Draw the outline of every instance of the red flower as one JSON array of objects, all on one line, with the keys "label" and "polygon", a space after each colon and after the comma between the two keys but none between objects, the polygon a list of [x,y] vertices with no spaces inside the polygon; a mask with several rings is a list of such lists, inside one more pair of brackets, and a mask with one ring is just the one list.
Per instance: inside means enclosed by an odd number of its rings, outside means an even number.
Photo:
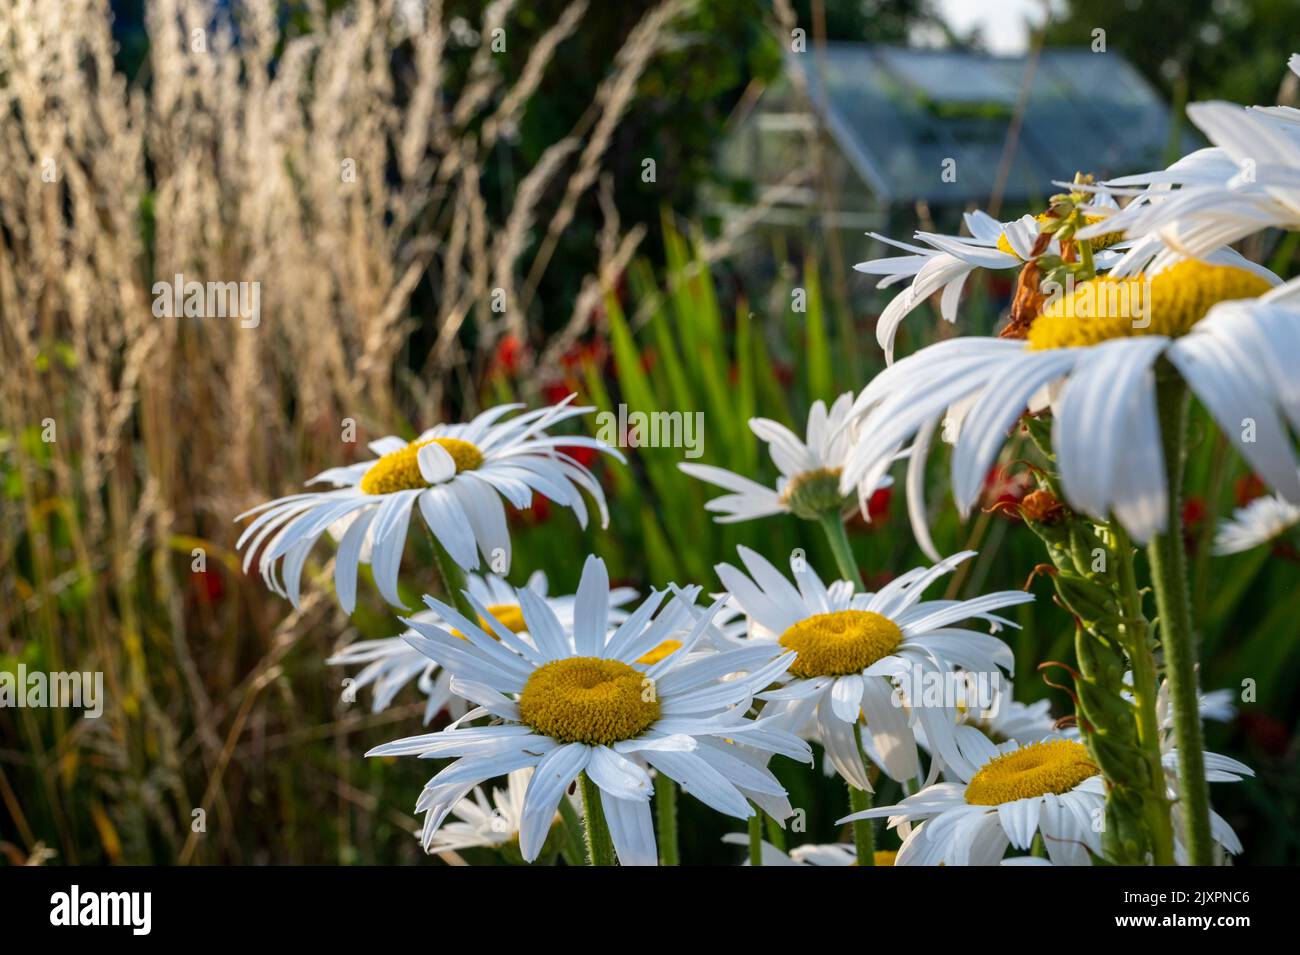
[{"label": "red flower", "polygon": [[608,356],[608,350],[605,340],[600,338],[592,338],[585,341],[576,343],[560,356],[561,365],[568,371],[580,369],[588,364],[599,368],[603,366]]},{"label": "red flower", "polygon": [[1248,738],[1266,752],[1274,756],[1283,756],[1288,751],[1291,733],[1283,722],[1267,714],[1243,712],[1238,717],[1239,723]]},{"label": "red flower", "polygon": [[542,388],[542,395],[547,404],[557,404],[578,390],[575,382],[568,380],[562,380],[546,385]]},{"label": "red flower", "polygon": [[193,573],[191,585],[198,599],[205,603],[212,604],[221,600],[224,595],[224,582],[219,574],[210,570],[204,570]]},{"label": "red flower", "polygon": [[496,371],[511,377],[517,372],[525,347],[519,338],[512,333],[506,333],[498,342],[494,353],[493,364]]},{"label": "red flower", "polygon": [[848,529],[854,532],[864,532],[869,533],[879,529],[884,521],[888,518],[892,496],[892,489],[887,487],[878,489],[868,499],[867,511],[869,519],[865,518],[860,509],[855,508],[847,522]]},{"label": "red flower", "polygon": [[985,509],[992,509],[1011,521],[1019,521],[1019,505],[1027,494],[1033,489],[1033,482],[1029,473],[1024,471],[1014,472],[996,464],[987,474],[981,496],[981,506]]},{"label": "red flower", "polygon": [[584,446],[559,446],[556,450],[571,457],[585,468],[590,469],[593,464],[597,459],[598,453],[596,449]]},{"label": "red flower", "polygon": [[1199,543],[1209,511],[1202,496],[1190,495],[1184,501],[1181,512],[1183,525],[1183,532],[1185,548],[1190,552],[1195,550]]},{"label": "red flower", "polygon": [[892,488],[885,487],[875,490],[868,501],[868,514],[873,521],[888,515],[892,498]]},{"label": "red flower", "polygon": [[1264,495],[1267,489],[1263,481],[1254,472],[1237,478],[1234,483],[1234,497],[1238,507],[1244,507],[1252,501]]},{"label": "red flower", "polygon": [[550,503],[548,499],[534,491],[530,508],[513,512],[512,517],[520,523],[529,526],[542,524],[548,521],[550,516]]}]

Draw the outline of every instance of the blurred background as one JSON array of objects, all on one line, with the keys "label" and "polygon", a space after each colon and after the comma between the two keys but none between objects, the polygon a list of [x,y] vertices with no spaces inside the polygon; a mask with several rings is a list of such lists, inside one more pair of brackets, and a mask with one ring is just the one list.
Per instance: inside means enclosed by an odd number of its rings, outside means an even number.
[{"label": "blurred background", "polygon": [[[363,760],[369,746],[419,731],[423,703],[412,686],[384,713],[340,700],[341,671],[322,662],[341,645],[398,632],[395,614],[364,584],[356,615],[344,616],[329,590],[330,547],[315,550],[298,612],[241,571],[233,516],[333,466],[367,458],[366,441],[390,433],[408,436],[504,400],[550,403],[574,391],[596,407],[704,412],[704,460],[770,482],[776,473],[745,422],[759,414],[802,428],[810,402],[860,388],[883,366],[873,321],[889,298],[851,264],[889,253],[868,230],[906,239],[916,227],[954,233],[971,207],[1008,219],[1043,209],[1056,179],[1154,169],[1202,143],[1182,112],[1195,99],[1297,104],[1296,78],[1284,70],[1300,21],[1292,0],[774,0],[627,2],[372,0],[4,0],[0,15],[0,501],[0,670],[102,670],[108,695],[102,719],[71,710],[0,708],[0,859],[7,863],[440,863],[419,851],[412,806],[432,767],[417,760]],[[1251,763],[1259,778],[1211,794],[1245,842],[1244,865],[1300,860],[1297,737],[1300,616],[1296,550],[1286,544],[1224,559],[1209,554],[1215,519],[1263,491],[1206,420],[1197,419],[1186,518],[1206,688],[1256,688],[1231,722],[1208,725],[1209,747]],[[611,528],[580,531],[570,511],[516,513],[514,583],[543,568],[555,593],[571,592],[586,552],[605,555],[617,580],[642,589],[672,581],[718,587],[712,567],[747,542],[778,562],[800,546],[827,576],[834,564],[819,537],[793,519],[720,527],[701,508],[714,493],[678,472],[681,448],[636,448],[626,467],[593,462],[611,500]],[[945,454],[934,455],[929,494],[940,549],[979,548],[981,556],[950,582],[949,596],[1022,585],[1041,556],[1036,538],[1000,509],[1030,487],[1013,447],[989,476],[983,509],[963,524],[948,505]],[[1072,625],[1042,582],[1015,635],[1019,699],[1052,696],[1057,715],[1070,713],[1070,697],[1047,686],[1035,666],[1072,657]],[[261,321],[154,317],[152,285],[175,275],[261,283]],[[864,572],[875,585],[920,562],[899,496],[881,492],[849,532]],[[817,842],[835,838],[843,787],[778,765]],[[978,272],[965,286],[961,331],[989,332],[1003,319],[1014,274]],[[740,851],[719,842],[733,822],[682,800],[685,862],[737,862]],[[1297,235],[1262,235],[1245,250],[1286,278],[1296,274]],[[903,323],[900,354],[950,334],[934,302]],[[404,571],[409,604],[436,586],[421,536],[412,534]]]}]

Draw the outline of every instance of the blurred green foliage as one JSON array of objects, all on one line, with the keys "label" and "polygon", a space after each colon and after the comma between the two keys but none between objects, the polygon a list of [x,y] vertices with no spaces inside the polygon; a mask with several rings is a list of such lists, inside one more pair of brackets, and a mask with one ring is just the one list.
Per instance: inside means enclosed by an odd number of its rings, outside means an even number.
[{"label": "blurred green foliage", "polygon": [[1105,30],[1106,49],[1122,53],[1176,105],[1204,99],[1225,99],[1246,104],[1273,105],[1300,32],[1300,5],[1291,0],[1065,0],[1065,13],[1054,17],[1046,36],[1047,43],[1091,47],[1096,29]]}]

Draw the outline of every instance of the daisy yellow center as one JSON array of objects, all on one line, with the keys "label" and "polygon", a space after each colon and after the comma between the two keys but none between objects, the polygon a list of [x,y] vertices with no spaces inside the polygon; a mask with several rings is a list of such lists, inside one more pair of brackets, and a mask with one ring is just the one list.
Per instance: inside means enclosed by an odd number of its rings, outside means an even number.
[{"label": "daisy yellow center", "polygon": [[1027,745],[994,758],[978,771],[967,786],[965,796],[967,804],[992,806],[1051,793],[1059,795],[1068,792],[1098,772],[1098,768],[1091,760],[1083,744],[1069,740],[1054,740]]},{"label": "daisy yellow center", "polygon": [[902,633],[898,626],[886,617],[870,611],[844,610],[811,616],[794,624],[783,633],[779,640],[780,646],[798,653],[789,671],[799,678],[846,675],[859,672],[894,651],[902,642]]},{"label": "daisy yellow center", "polygon": [[664,641],[650,651],[638,658],[636,662],[645,665],[652,665],[661,661],[682,647],[681,641],[669,639]]},{"label": "daisy yellow center", "polygon": [[550,662],[536,669],[526,682],[518,701],[522,721],[540,734],[564,743],[579,742],[591,745],[608,745],[640,735],[660,717],[660,706],[653,684],[644,674],[624,662],[590,657],[572,657]]},{"label": "daisy yellow center", "polygon": [[418,460],[419,450],[429,444],[438,444],[453,458],[457,472],[477,469],[483,462],[482,452],[473,443],[455,438],[432,438],[424,441],[412,442],[405,447],[381,456],[362,477],[359,487],[363,493],[374,495],[390,494],[400,490],[415,490],[429,486],[420,471]]},{"label": "daisy yellow center", "polygon": [[[520,606],[508,604],[495,604],[487,607],[489,614],[508,630],[517,634],[525,631],[527,627]],[[487,619],[481,616],[478,619],[479,627],[491,635],[493,631]],[[452,629],[452,635],[465,640],[464,634],[459,631]]]},{"label": "daisy yellow center", "polygon": [[1146,335],[1179,336],[1188,333],[1213,305],[1221,301],[1256,297],[1269,289],[1268,282],[1246,269],[1185,260],[1152,277],[1138,275],[1119,279],[1104,275],[1079,283],[1072,292],[1053,301],[1034,319],[1027,336],[1028,348],[1034,350],[1094,345],[1109,339]]}]

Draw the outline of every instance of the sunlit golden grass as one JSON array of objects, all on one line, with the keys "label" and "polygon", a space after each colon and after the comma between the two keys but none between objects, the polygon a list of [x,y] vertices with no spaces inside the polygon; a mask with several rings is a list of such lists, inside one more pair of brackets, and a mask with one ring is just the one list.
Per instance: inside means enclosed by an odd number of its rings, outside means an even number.
[{"label": "sunlit golden grass", "polygon": [[[411,712],[341,715],[320,657],[347,624],[317,590],[292,614],[238,572],[232,514],[364,452],[366,439],[434,421],[447,404],[474,405],[477,382],[503,334],[527,340],[537,285],[579,202],[597,181],[606,148],[681,5],[672,1],[651,10],[612,56],[584,122],[521,170],[508,207],[490,213],[480,178],[485,158],[525,113],[561,44],[580,24],[588,5],[575,1],[509,72],[480,44],[454,88],[440,3],[415,24],[388,0],[363,0],[326,20],[312,3],[310,29],[283,33],[277,2],[254,0],[238,5],[237,29],[200,0],[156,0],[145,5],[150,58],[132,83],[115,70],[108,0],[17,0],[0,13],[0,346],[0,422],[4,508],[0,526],[0,661],[104,672],[108,703],[98,722],[61,709],[9,711],[0,716],[0,804],[14,825],[0,828],[0,847],[14,861],[111,862],[348,860],[351,846],[393,837],[407,856],[406,816],[387,817],[348,777],[373,771],[353,759],[346,732],[368,722],[395,723]],[[155,282],[258,282],[261,319],[155,317]],[[335,736],[340,766],[290,766],[282,758],[300,744]],[[589,263],[594,275],[633,254],[616,223]],[[380,835],[346,832],[348,806],[373,813]],[[481,35],[506,22],[515,4],[498,1],[485,10]],[[284,676],[291,662],[313,673],[302,685]],[[421,286],[432,293],[418,311],[411,298]],[[414,353],[413,332],[433,345]],[[304,641],[316,651],[293,661]]]}]

